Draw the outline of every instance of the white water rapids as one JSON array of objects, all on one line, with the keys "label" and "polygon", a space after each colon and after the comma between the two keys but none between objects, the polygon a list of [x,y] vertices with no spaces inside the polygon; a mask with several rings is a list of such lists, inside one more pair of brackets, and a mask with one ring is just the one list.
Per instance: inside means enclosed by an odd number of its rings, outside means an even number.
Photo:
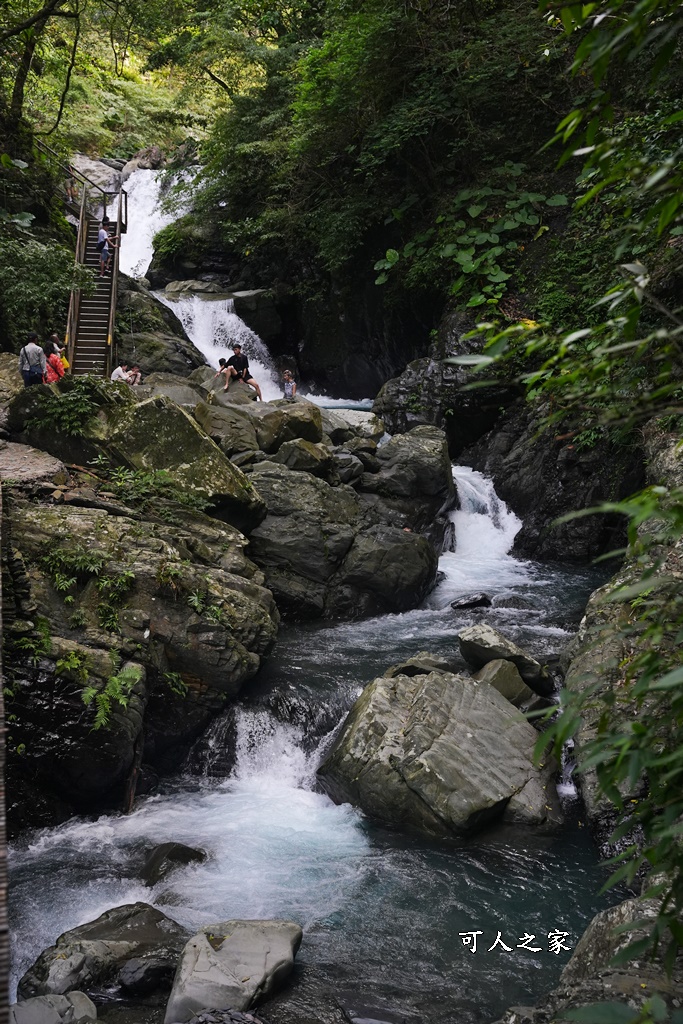
[{"label": "white water rapids", "polygon": [[[332,993],[343,987],[380,996],[384,1004],[435,1024],[475,1024],[551,985],[562,964],[548,954],[474,957],[464,950],[458,933],[473,928],[519,934],[561,927],[576,937],[597,907],[595,893],[602,881],[583,832],[551,836],[514,833],[458,848],[401,835],[374,825],[349,805],[338,806],[315,788],[315,769],[332,733],[365,684],[389,665],[422,649],[457,657],[456,633],[468,622],[479,620],[476,612],[452,613],[449,601],[468,591],[486,589],[495,602],[485,617],[541,654],[567,635],[560,618],[574,590],[577,608],[593,584],[587,575],[571,577],[513,557],[508,553],[519,524],[482,475],[462,466],[454,470],[462,507],[452,514],[456,537],[455,551],[444,553],[439,564],[445,578],[421,610],[352,623],[284,627],[273,655],[233,712],[237,738],[237,763],[228,778],[186,777],[167,785],[161,795],[142,799],[130,816],[106,815],[95,821],[76,820],[32,835],[11,849],[14,980],[57,935],[117,905],[143,899],[190,928],[230,918],[291,918],[304,926],[304,942],[298,960],[313,967]],[[207,850],[208,861],[182,868],[149,890],[137,876],[146,851],[164,841],[178,841]],[[220,718],[201,744],[205,765],[219,751],[229,733]],[[301,711],[297,726],[274,715],[274,697]]]}]

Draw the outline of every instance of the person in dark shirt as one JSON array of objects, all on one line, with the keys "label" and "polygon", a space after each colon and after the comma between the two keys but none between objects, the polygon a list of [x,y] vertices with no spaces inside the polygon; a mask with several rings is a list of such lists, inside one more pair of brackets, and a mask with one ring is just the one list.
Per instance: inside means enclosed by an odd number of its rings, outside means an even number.
[{"label": "person in dark shirt", "polygon": [[240,343],[236,343],[232,346],[234,354],[228,361],[223,371],[226,377],[226,384],[224,390],[228,390],[231,378],[242,381],[252,387],[256,392],[258,400],[262,400],[262,396],[260,388],[257,382],[251,375],[248,364],[248,358],[241,351]]}]

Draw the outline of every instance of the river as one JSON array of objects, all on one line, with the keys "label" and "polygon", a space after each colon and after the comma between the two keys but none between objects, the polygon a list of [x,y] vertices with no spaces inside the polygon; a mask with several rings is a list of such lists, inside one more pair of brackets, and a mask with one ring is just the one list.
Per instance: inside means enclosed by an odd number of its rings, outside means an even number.
[{"label": "river", "polygon": [[[287,917],[301,923],[305,934],[297,963],[342,1004],[367,1002],[376,1018],[426,1024],[486,1024],[510,1004],[528,1004],[554,984],[570,952],[549,950],[549,932],[567,932],[566,945],[574,947],[588,920],[609,901],[597,893],[605,879],[576,801],[565,797],[567,825],[551,836],[512,828],[493,830],[467,843],[433,842],[378,826],[349,805],[337,806],[317,788],[315,771],[334,734],[364,685],[388,666],[423,650],[443,655],[460,668],[456,633],[476,621],[488,621],[544,661],[554,658],[575,629],[588,595],[604,578],[592,569],[573,569],[517,559],[509,553],[521,523],[497,496],[489,479],[466,467],[453,467],[461,508],[452,514],[454,549],[441,555],[439,584],[419,610],[352,623],[284,625],[272,655],[234,707],[216,721],[191,754],[185,772],[165,783],[160,794],[140,800],[131,816],[108,815],[26,835],[10,849],[14,981],[58,934],[117,905],[143,899],[189,928],[231,918]],[[201,847],[210,855],[205,863],[184,868],[148,890],[137,876],[146,849],[171,839]],[[453,599],[482,589],[493,598],[491,608],[455,612]],[[236,735],[236,762],[227,746]],[[494,943],[498,933],[510,950]],[[471,932],[479,932],[474,952]]]}]

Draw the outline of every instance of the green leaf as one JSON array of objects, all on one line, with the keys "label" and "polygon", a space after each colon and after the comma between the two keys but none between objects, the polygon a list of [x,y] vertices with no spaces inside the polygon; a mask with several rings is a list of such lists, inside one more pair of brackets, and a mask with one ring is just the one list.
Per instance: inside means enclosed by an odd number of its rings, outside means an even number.
[{"label": "green leaf", "polygon": [[567,1010],[562,1013],[560,1019],[580,1022],[580,1024],[631,1024],[639,1019],[638,1012],[623,1004],[614,1002],[594,1004],[574,1009]]},{"label": "green leaf", "polygon": [[484,206],[473,204],[467,208],[468,214],[473,218],[478,217],[480,213],[484,210]]},{"label": "green leaf", "polygon": [[566,195],[561,194],[557,194],[552,196],[546,200],[546,205],[553,207],[565,206],[568,205],[568,199]]}]

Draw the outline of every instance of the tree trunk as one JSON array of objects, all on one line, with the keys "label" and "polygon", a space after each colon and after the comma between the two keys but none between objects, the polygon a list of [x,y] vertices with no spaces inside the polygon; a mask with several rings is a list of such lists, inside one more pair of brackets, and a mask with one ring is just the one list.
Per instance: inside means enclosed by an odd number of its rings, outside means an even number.
[{"label": "tree trunk", "polygon": [[18,123],[21,118],[23,108],[25,87],[38,39],[46,25],[47,19],[36,23],[30,31],[29,38],[25,44],[23,53],[19,62],[13,88],[10,106],[10,116],[13,123]]},{"label": "tree trunk", "polygon": [[[7,848],[5,804],[6,733],[3,690],[4,678],[2,671],[2,652],[0,646],[0,1024],[9,1024],[9,986],[10,948],[7,909]],[[2,605],[2,576],[0,572],[0,616]],[[0,487],[0,525],[2,522],[2,491]]]}]

